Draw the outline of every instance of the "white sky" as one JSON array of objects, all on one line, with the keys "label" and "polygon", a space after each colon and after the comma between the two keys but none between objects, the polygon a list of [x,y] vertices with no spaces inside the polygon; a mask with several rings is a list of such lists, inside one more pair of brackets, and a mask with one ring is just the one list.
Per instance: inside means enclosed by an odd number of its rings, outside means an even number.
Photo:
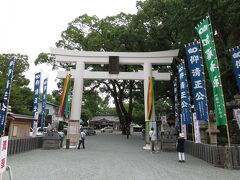
[{"label": "white sky", "polygon": [[100,18],[115,15],[121,12],[133,14],[137,12],[136,5],[136,0],[0,0],[0,54],[5,53],[16,53],[25,54],[29,56],[30,69],[25,73],[27,78],[31,81],[29,87],[33,89],[34,74],[42,70],[42,80],[48,76],[49,76],[48,89],[48,94],[57,88],[56,83],[56,71],[52,71],[50,66],[39,65],[35,67],[34,62],[40,52],[45,52],[49,53],[49,47],[55,47],[55,43],[60,39],[61,32],[67,28],[68,23],[72,21],[77,17],[86,13],[89,15],[95,15]]}]

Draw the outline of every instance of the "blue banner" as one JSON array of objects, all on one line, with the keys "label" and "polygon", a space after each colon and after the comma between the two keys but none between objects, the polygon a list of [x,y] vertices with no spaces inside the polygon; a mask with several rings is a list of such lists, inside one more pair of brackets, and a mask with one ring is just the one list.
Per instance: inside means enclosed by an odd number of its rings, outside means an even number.
[{"label": "blue banner", "polygon": [[190,75],[191,80],[193,97],[194,101],[194,111],[196,114],[197,120],[202,120],[207,121],[208,119],[208,113],[207,102],[205,86],[204,78],[204,74],[202,62],[202,57],[200,51],[200,46],[199,42],[193,44],[185,46],[186,54],[188,62],[188,68]]},{"label": "blue banner", "polygon": [[235,48],[230,50],[231,55],[231,59],[235,75],[237,83],[238,89],[239,94],[240,92],[240,51],[239,47]]},{"label": "blue banner", "polygon": [[176,78],[173,82],[174,90],[175,104],[175,129],[179,130],[179,119],[178,104],[179,104],[178,99],[177,83],[177,79]]},{"label": "blue banner", "polygon": [[35,74],[34,89],[34,95],[33,110],[33,116],[37,121],[38,117],[35,117],[39,115],[37,114],[38,110],[38,101],[40,90],[41,73],[42,72],[40,72]]},{"label": "blue banner", "polygon": [[182,122],[183,126],[185,124],[191,124],[191,112],[189,96],[189,90],[187,81],[187,77],[186,76],[184,63],[180,63],[178,67],[179,81],[180,85],[181,101],[181,106]]},{"label": "blue banner", "polygon": [[44,121],[45,113],[46,103],[47,89],[48,79],[46,78],[43,83],[43,88],[42,103],[42,108],[41,123],[41,128],[45,127],[44,126]]},{"label": "blue banner", "polygon": [[0,114],[0,132],[3,133],[5,122],[7,111],[8,104],[9,100],[9,98],[11,87],[13,74],[14,66],[14,57],[12,57],[11,59],[10,57],[9,64],[9,68],[7,74],[7,80],[6,87],[3,99],[2,106]]}]

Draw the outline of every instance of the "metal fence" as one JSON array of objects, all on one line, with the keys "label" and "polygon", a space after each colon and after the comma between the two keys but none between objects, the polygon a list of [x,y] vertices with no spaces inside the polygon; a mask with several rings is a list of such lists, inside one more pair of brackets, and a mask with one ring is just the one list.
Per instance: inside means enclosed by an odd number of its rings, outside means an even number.
[{"label": "metal fence", "polygon": [[228,146],[221,146],[205,144],[201,144],[195,143],[191,141],[186,141],[185,148],[185,152],[192,155],[193,156],[201,159],[205,161],[218,167],[223,167],[239,169],[240,167],[240,145],[233,145],[229,148]]},{"label": "metal fence", "polygon": [[10,139],[8,141],[8,155],[16,154],[19,153],[32,150],[34,149],[41,148],[42,146],[42,137],[30,137],[26,138],[22,138]]}]

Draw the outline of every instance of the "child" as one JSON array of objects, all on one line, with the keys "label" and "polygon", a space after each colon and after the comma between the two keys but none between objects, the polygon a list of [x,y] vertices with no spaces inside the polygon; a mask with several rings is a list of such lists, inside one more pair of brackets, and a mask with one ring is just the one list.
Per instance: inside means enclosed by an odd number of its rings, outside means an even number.
[{"label": "child", "polygon": [[182,133],[180,133],[178,139],[177,145],[177,149],[179,160],[179,162],[185,162],[184,147],[185,139],[184,138],[184,134]]}]

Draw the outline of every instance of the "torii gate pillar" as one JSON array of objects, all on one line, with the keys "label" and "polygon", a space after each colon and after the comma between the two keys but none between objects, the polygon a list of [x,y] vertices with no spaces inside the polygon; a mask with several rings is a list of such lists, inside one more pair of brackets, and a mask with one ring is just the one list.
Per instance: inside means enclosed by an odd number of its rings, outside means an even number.
[{"label": "torii gate pillar", "polygon": [[77,76],[75,77],[73,91],[73,95],[71,108],[70,119],[73,120],[79,120],[80,122],[81,113],[82,101],[83,83],[83,73],[85,68],[85,64],[82,62],[77,62],[76,65],[76,72]]},{"label": "torii gate pillar", "polygon": [[[148,89],[148,77],[152,77],[153,76],[152,73],[152,64],[148,62],[145,62],[144,65],[144,101],[145,107],[144,105],[145,109],[145,122],[146,142],[149,143],[148,133],[151,127],[153,127],[156,131],[156,123],[153,122],[156,122],[155,115],[155,107],[154,103],[153,103],[151,119],[149,120],[148,121],[147,114],[147,105]],[[154,92],[153,94],[153,100],[154,98]]]}]

